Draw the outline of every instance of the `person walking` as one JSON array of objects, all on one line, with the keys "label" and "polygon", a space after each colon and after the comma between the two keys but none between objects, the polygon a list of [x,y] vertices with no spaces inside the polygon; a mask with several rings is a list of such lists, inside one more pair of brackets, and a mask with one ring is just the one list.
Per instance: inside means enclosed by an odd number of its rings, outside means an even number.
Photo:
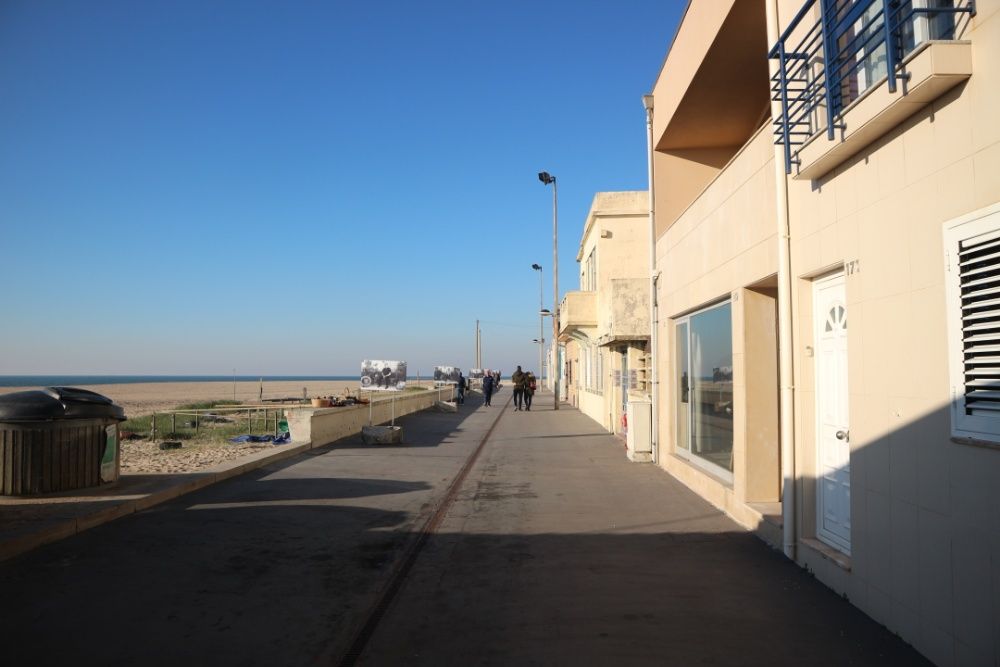
[{"label": "person walking", "polygon": [[526,374],[522,371],[521,366],[518,365],[515,372],[512,374],[511,379],[513,387],[513,397],[515,405],[515,411],[522,410],[523,400],[525,389]]},{"label": "person walking", "polygon": [[492,398],[494,384],[492,375],[485,375],[482,382],[482,389],[484,397],[484,406],[491,406],[491,396]]},{"label": "person walking", "polygon": [[524,400],[525,410],[530,411],[534,394],[536,389],[536,379],[532,372],[528,371],[526,375],[524,395]]},{"label": "person walking", "polygon": [[464,404],[466,385],[466,380],[460,371],[459,374],[457,384],[457,404]]}]

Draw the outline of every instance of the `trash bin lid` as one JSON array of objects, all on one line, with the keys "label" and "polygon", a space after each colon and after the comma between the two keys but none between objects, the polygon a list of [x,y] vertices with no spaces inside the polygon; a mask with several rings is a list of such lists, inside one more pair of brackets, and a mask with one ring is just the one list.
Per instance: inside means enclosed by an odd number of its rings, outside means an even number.
[{"label": "trash bin lid", "polygon": [[109,398],[100,394],[83,389],[68,387],[49,387],[42,390],[31,390],[0,395],[0,422],[23,422],[73,419],[106,418],[123,421],[125,417],[123,408],[117,405]]}]

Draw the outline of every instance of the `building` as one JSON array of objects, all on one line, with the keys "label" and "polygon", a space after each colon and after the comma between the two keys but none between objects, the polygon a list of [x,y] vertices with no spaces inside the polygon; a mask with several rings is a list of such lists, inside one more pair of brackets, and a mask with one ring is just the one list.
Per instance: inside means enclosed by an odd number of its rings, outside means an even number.
[{"label": "building", "polygon": [[579,290],[567,292],[560,305],[559,340],[565,347],[566,399],[610,432],[626,435],[627,423],[626,414],[629,401],[648,401],[646,371],[649,340],[649,199],[646,191],[597,192],[588,213],[577,256],[580,272]]},{"label": "building", "polygon": [[1000,202],[1000,0],[738,0],[691,0],[652,91],[653,202],[656,213],[656,361],[658,377],[657,461],[670,473],[764,538],[939,665],[1000,663],[1000,425]]}]

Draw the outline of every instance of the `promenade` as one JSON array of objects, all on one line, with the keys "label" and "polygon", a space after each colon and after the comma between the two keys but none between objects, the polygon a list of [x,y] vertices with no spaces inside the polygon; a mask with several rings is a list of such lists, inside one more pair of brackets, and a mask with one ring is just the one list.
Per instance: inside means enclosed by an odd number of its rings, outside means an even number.
[{"label": "promenade", "polygon": [[539,394],[532,412],[513,412],[506,389],[486,409],[473,396],[458,414],[426,412],[402,418],[407,445],[399,447],[366,446],[353,437],[216,484],[0,563],[0,585],[5,597],[0,619],[10,664],[276,665],[324,664],[411,665],[625,665],[926,664],[916,652],[653,465],[628,463],[621,442],[574,409],[552,410],[551,395]]}]

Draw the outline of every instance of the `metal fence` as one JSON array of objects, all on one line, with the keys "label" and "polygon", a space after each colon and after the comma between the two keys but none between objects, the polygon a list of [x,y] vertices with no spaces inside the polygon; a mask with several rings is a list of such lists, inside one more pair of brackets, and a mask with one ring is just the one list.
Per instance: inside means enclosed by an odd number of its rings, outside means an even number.
[{"label": "metal fence", "polygon": [[828,139],[834,139],[836,129],[843,129],[842,116],[846,108],[866,90],[886,79],[890,93],[895,93],[899,82],[909,76],[899,67],[905,56],[925,41],[955,39],[959,15],[976,16],[975,0],[807,0],[768,54],[778,61],[778,68],[771,80],[772,99],[781,103],[781,117],[775,120],[775,143],[784,146],[786,173],[799,163],[796,149],[825,128]]}]

